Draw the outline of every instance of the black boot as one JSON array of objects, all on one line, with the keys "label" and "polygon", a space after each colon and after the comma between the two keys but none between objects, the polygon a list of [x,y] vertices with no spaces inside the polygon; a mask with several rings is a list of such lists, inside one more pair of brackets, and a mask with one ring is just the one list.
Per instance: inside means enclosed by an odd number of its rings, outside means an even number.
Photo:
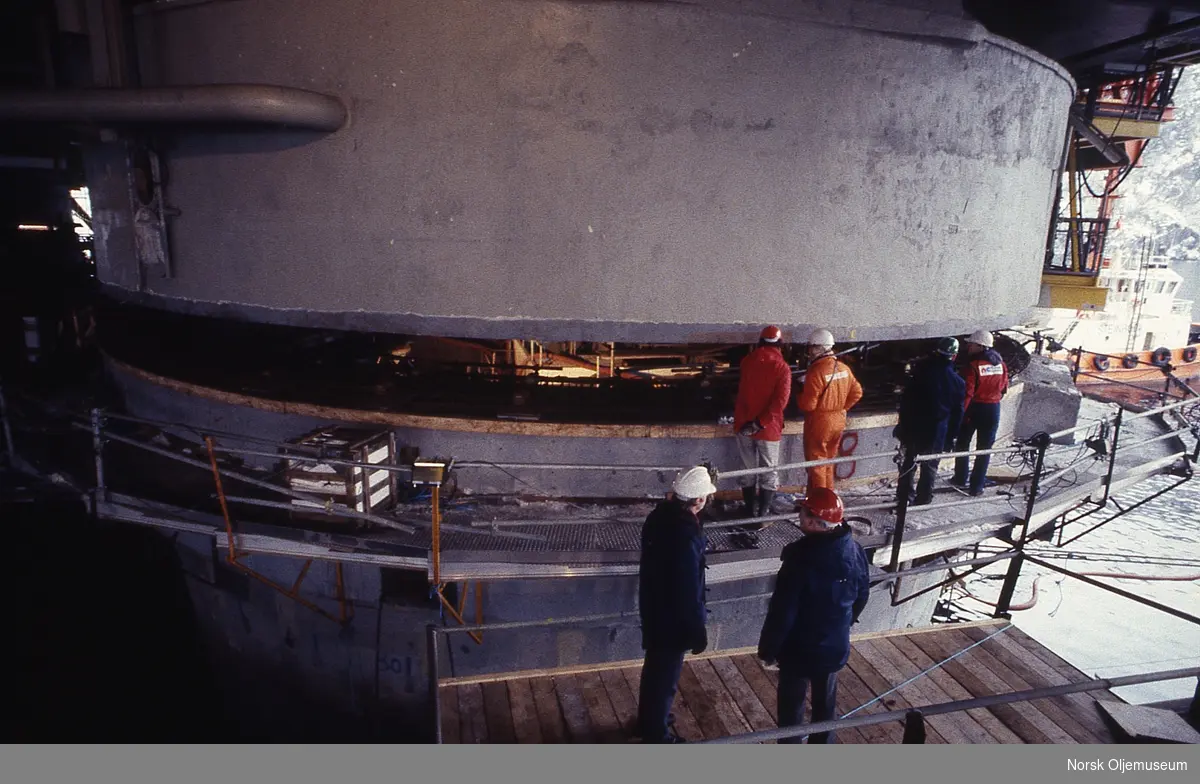
[{"label": "black boot", "polygon": [[742,516],[746,518],[751,518],[756,516],[756,487],[752,486],[742,488],[744,503],[744,512]]},{"label": "black boot", "polygon": [[[772,489],[759,489],[757,499],[758,504],[757,508],[758,512],[758,516],[766,516],[771,514],[771,505],[775,496],[776,491]],[[759,524],[758,528],[762,528],[761,524]]]}]

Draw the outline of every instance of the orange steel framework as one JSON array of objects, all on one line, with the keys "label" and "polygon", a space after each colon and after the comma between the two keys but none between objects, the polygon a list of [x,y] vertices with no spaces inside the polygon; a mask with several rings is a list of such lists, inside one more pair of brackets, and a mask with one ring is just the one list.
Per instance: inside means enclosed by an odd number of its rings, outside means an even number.
[{"label": "orange steel framework", "polygon": [[226,562],[243,573],[272,588],[310,610],[343,626],[353,618],[352,608],[347,601],[342,564],[335,561],[335,573],[337,597],[339,605],[339,614],[335,616],[314,603],[299,596],[299,590],[313,562],[312,557],[306,560],[291,588],[284,587],[239,561],[231,519],[219,471],[216,463],[213,437],[204,436],[218,498],[225,524],[227,545]]}]

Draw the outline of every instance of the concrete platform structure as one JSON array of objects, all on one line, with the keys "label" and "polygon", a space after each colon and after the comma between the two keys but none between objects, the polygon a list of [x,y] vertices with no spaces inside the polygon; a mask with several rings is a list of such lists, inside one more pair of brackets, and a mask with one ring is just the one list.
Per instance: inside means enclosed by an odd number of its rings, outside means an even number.
[{"label": "concrete platform structure", "polygon": [[158,307],[280,323],[438,335],[674,343],[746,340],[767,322],[799,335],[826,325],[840,341],[940,336],[1016,324],[1037,300],[1039,272],[1074,84],[1064,68],[967,20],[956,3],[806,2],[705,0],[689,4],[457,0],[335,3],[324,0],[258,0],[249,3],[147,4],[135,22],[140,76],[145,87],[265,82],[337,96],[349,107],[350,121],[336,133],[171,128],[157,147],[166,228],[136,241],[125,143],[93,146],[89,154],[99,277],[111,294]]}]

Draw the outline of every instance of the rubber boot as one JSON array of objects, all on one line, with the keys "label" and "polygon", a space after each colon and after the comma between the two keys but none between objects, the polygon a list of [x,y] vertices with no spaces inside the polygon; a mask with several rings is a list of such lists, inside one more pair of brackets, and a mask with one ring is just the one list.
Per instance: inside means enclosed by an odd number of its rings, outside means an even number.
[{"label": "rubber boot", "polygon": [[744,511],[742,516],[746,518],[751,518],[756,516],[756,486],[742,487],[744,503]]},{"label": "rubber boot", "polygon": [[[758,490],[757,501],[757,508],[758,516],[766,516],[771,514],[771,505],[775,496],[776,491],[772,489],[764,489]],[[756,524],[756,530],[762,528],[762,524]]]}]

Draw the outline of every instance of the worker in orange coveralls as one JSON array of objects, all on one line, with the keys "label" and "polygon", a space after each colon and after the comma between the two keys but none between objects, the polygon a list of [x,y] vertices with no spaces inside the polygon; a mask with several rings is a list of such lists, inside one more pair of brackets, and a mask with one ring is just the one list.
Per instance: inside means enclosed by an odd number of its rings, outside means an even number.
[{"label": "worker in orange coveralls", "polygon": [[[809,365],[802,389],[797,398],[798,408],[805,414],[804,429],[805,460],[818,460],[836,457],[846,422],[847,411],[858,403],[862,396],[862,388],[849,367],[833,355],[834,339],[827,329],[817,329],[811,335],[808,342]],[[809,467],[807,493],[818,487],[833,488],[835,474],[834,465]]]}]

